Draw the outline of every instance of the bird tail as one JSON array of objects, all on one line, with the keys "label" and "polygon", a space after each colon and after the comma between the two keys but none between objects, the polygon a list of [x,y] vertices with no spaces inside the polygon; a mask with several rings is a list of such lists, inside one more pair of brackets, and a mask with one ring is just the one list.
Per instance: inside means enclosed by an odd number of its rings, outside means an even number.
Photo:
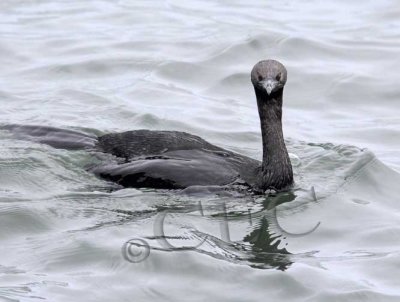
[{"label": "bird tail", "polygon": [[10,125],[0,125],[0,130],[3,130],[11,132],[14,138],[24,140],[32,141],[49,145],[55,148],[62,149],[72,150],[89,149],[94,147],[97,142],[97,136],[93,134],[89,134],[81,131],[64,129],[46,126],[24,125],[18,125],[12,124]]}]

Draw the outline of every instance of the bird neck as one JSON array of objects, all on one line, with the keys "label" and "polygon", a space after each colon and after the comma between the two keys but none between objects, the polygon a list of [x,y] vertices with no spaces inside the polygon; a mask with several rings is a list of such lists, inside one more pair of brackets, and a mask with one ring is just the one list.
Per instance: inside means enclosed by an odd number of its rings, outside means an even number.
[{"label": "bird neck", "polygon": [[261,171],[259,177],[259,187],[264,190],[271,189],[281,190],[287,187],[293,183],[293,175],[291,163],[289,157],[284,140],[282,129],[282,109],[283,89],[275,92],[269,95],[262,89],[255,88],[260,119],[262,136],[263,152],[263,157]]}]

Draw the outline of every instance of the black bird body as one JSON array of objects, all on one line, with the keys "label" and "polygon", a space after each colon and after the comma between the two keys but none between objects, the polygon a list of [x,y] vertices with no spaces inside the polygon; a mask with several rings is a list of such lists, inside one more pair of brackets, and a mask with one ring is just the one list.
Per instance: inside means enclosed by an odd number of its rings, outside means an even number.
[{"label": "black bird body", "polygon": [[110,153],[124,160],[123,163],[100,166],[92,171],[104,178],[112,180],[126,187],[185,188],[192,186],[210,186],[214,185],[221,186],[244,182],[251,187],[255,186],[257,179],[256,174],[261,162],[221,148],[211,144],[199,137],[188,133],[175,131],[162,131],[137,130],[114,134],[107,134],[99,138],[96,149],[106,153]]},{"label": "black bird body", "polygon": [[10,130],[19,137],[29,139],[50,145],[57,148],[76,149],[86,149],[115,156],[119,160],[105,163],[92,169],[93,172],[101,177],[114,181],[125,187],[145,187],[171,189],[179,189],[194,186],[223,186],[235,184],[244,184],[256,192],[263,191],[269,189],[284,190],[293,184],[293,173],[283,136],[281,121],[282,117],[283,89],[286,82],[287,74],[285,67],[279,62],[272,60],[265,60],[256,64],[251,73],[251,78],[255,91],[260,119],[263,148],[263,157],[262,162],[218,147],[197,136],[183,132],[173,131],[161,131],[139,130],[117,133],[106,134],[98,137],[75,131],[58,129],[49,127],[7,125],[0,128]]}]

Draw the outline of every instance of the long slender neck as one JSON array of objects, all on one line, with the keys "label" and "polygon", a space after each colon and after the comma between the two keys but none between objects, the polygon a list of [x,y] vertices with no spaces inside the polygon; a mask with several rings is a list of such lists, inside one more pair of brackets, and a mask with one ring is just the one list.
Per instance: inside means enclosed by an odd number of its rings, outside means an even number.
[{"label": "long slender neck", "polygon": [[292,168],[284,140],[282,129],[282,99],[283,89],[275,92],[269,95],[263,90],[255,87],[261,126],[263,149],[263,157],[261,173],[259,176],[259,187],[264,190],[272,188],[278,190],[283,189],[293,183],[293,175]]}]

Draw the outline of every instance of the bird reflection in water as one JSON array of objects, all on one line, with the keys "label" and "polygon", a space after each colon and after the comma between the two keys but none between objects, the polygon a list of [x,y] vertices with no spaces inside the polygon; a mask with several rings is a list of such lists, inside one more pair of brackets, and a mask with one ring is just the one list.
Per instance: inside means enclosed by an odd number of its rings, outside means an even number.
[{"label": "bird reflection in water", "polygon": [[[244,237],[243,241],[250,244],[252,255],[248,260],[251,264],[252,267],[263,268],[276,268],[283,271],[286,270],[292,263],[290,255],[292,254],[284,247],[279,247],[282,243],[282,239],[286,238],[281,234],[275,233],[272,226],[278,226],[276,207],[281,204],[293,201],[297,197],[291,192],[284,192],[286,193],[272,194],[266,197],[263,203],[263,208],[261,212],[264,213],[259,220],[256,226],[251,233]],[[272,209],[272,215],[268,215]]]}]

